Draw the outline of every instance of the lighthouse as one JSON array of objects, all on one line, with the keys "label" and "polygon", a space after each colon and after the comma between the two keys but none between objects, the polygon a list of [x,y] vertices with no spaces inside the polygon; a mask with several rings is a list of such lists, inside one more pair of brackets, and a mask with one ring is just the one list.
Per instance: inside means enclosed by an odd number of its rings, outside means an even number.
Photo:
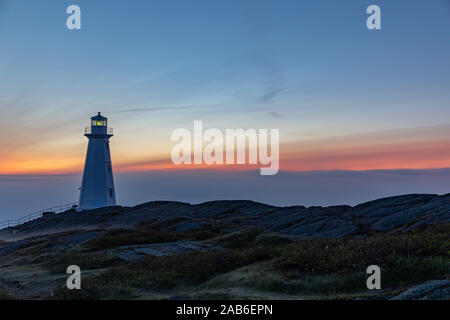
[{"label": "lighthouse", "polygon": [[98,115],[91,118],[91,126],[85,129],[85,135],[89,141],[80,193],[79,205],[78,210],[87,210],[116,205],[115,190],[114,186],[112,166],[110,152],[109,140],[113,135],[112,128],[108,128],[107,122],[107,118],[102,116],[99,111]]}]

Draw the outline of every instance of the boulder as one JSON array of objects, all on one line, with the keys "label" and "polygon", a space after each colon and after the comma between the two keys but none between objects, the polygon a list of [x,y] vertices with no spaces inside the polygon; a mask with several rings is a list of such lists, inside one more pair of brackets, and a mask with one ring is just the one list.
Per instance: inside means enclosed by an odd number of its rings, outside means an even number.
[{"label": "boulder", "polygon": [[[426,204],[434,198],[438,197],[437,195],[419,194],[412,194],[408,195],[398,196],[380,199],[358,205],[348,210],[344,215],[344,216],[365,226],[370,226],[383,218],[404,212],[415,207],[419,207]],[[390,222],[381,223],[380,227],[384,228],[391,223],[397,225],[394,221],[388,221]]]},{"label": "boulder", "polygon": [[450,280],[433,280],[417,286],[413,287],[394,297],[390,300],[446,300],[450,299]]}]

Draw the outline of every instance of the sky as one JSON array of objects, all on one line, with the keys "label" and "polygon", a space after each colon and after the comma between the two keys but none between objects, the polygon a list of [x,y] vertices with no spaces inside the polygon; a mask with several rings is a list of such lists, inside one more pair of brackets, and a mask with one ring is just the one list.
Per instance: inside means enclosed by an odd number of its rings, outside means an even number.
[{"label": "sky", "polygon": [[[352,204],[377,197],[412,192],[446,193],[450,189],[445,168],[450,168],[450,0],[417,1],[247,0],[184,1],[104,0],[0,0],[0,191],[0,201],[5,209],[0,212],[0,219],[76,200],[87,144],[83,134],[90,117],[101,111],[114,129],[111,147],[118,201],[126,205],[158,199],[197,201],[231,198],[251,199],[279,204]],[[170,162],[171,132],[178,128],[193,129],[194,120],[202,120],[206,128],[280,128],[280,175],[271,178],[254,176],[253,169],[236,173],[232,168],[178,169]],[[374,31],[366,28],[366,8],[373,3],[379,5],[382,13],[382,29]],[[73,4],[79,5],[82,13],[82,30],[68,30],[66,8]],[[232,177],[238,192],[226,192]],[[336,184],[335,173],[340,172],[340,183]],[[306,193],[304,185],[315,186]],[[422,177],[411,182],[411,175]],[[165,192],[158,189],[167,182]],[[22,196],[30,200],[19,204]],[[193,186],[188,193],[185,184]]]}]

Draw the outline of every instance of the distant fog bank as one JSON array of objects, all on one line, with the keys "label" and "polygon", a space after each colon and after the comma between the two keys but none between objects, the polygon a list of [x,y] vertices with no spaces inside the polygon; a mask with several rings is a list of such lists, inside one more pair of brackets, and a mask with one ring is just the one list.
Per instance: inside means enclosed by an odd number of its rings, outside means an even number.
[{"label": "distant fog bank", "polygon": [[[153,171],[115,174],[117,198],[121,205],[130,206],[154,200],[166,200],[196,203],[214,200],[251,200],[281,206],[295,205],[316,206],[324,206],[346,204],[353,205],[384,197],[412,193],[426,193],[445,194],[450,192],[450,169],[438,170],[384,170],[359,172],[351,171],[303,172],[281,172],[275,176],[260,176],[258,171],[241,171],[237,172],[204,170],[182,171]],[[81,181],[81,174],[68,175],[36,176],[0,176],[0,221],[17,218],[41,209],[78,201],[79,188]]]}]

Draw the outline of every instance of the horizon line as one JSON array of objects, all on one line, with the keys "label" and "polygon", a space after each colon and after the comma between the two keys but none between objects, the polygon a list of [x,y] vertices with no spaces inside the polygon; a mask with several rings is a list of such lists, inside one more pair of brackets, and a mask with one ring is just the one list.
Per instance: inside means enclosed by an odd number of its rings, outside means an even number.
[{"label": "horizon line", "polygon": [[[341,169],[319,170],[279,170],[278,174],[273,176],[274,177],[281,173],[333,173],[358,172],[356,173],[371,172],[396,171],[437,171],[450,170],[450,167],[441,167],[437,168],[392,168],[370,169]],[[210,168],[206,167],[188,168],[181,168],[148,169],[144,170],[119,170],[114,171],[114,174],[124,174],[148,172],[210,172],[212,171],[220,173],[229,172],[259,172],[259,168],[238,168],[234,169],[228,168]],[[0,173],[0,177],[18,177],[61,176],[67,176],[82,175],[83,171],[81,170],[77,171],[63,172],[33,173]]]}]

